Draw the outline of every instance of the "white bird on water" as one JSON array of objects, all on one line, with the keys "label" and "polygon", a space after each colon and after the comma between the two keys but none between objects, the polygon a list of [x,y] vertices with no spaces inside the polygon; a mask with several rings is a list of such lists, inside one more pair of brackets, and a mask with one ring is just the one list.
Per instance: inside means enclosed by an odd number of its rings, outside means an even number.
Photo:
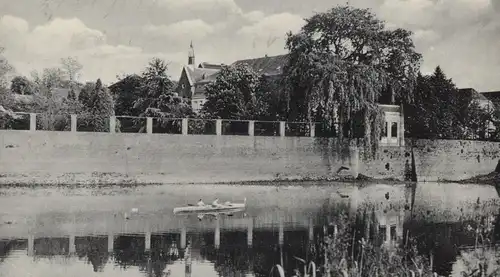
[{"label": "white bird on water", "polygon": [[[132,208],[131,211],[132,214],[137,213],[138,213],[139,209],[138,211],[138,208]],[[127,212],[124,213],[124,218],[127,219],[129,219],[130,218]]]}]

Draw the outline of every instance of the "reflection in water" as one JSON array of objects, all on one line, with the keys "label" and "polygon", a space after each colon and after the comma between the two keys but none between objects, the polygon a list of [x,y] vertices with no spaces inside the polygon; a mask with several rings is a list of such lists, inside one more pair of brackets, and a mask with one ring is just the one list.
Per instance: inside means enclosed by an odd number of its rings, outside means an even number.
[{"label": "reflection in water", "polygon": [[[247,211],[247,216],[242,212],[230,216],[206,217],[200,222],[196,215],[176,217],[164,207],[160,215],[155,215],[154,211],[123,221],[115,215],[104,218],[104,224],[91,223],[92,217],[87,217],[82,223],[106,226],[83,235],[51,235],[48,228],[37,222],[31,230],[32,234],[14,239],[6,238],[0,241],[0,272],[7,277],[21,275],[20,267],[24,266],[39,276],[88,276],[92,273],[97,276],[136,276],[245,276],[267,276],[274,265],[281,264],[288,276],[303,265],[297,258],[315,262],[320,269],[325,260],[322,245],[326,234],[336,234],[335,219],[342,213],[346,214],[354,224],[350,231],[354,236],[353,255],[358,253],[358,241],[362,238],[368,238],[377,245],[391,249],[395,249],[411,240],[416,241],[419,253],[432,256],[433,270],[442,275],[456,275],[463,263],[458,257],[476,244],[478,239],[475,231],[477,222],[492,222],[493,237],[489,238],[495,244],[500,237],[500,223],[497,203],[489,199],[477,201],[477,197],[467,188],[469,198],[436,197],[444,201],[434,205],[436,196],[429,192],[434,188],[426,184],[417,186],[397,186],[375,185],[361,188],[347,187],[340,188],[333,187],[325,188],[315,194],[312,189],[296,188],[283,192],[296,197],[286,202],[277,194],[264,196],[256,189],[254,198],[262,201],[254,201]],[[491,192],[481,194],[482,199],[487,195],[494,199]],[[121,196],[109,196],[108,202]],[[436,191],[446,191],[447,188],[437,187]]]}]

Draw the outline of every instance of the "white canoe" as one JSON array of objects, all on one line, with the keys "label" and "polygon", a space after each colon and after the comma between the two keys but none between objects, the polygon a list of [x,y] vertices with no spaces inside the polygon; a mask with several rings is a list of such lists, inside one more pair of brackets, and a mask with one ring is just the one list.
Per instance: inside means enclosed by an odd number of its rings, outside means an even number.
[{"label": "white canoe", "polygon": [[246,198],[243,203],[233,203],[227,204],[225,203],[215,207],[211,205],[197,206],[196,205],[190,206],[178,207],[174,208],[173,213],[176,214],[196,213],[200,214],[213,213],[219,213],[236,212],[244,210],[246,207]]}]

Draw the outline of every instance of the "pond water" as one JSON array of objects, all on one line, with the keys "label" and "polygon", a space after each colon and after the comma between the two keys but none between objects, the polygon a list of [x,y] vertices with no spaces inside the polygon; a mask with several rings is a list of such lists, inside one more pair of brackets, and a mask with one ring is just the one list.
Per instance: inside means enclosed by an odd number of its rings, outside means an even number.
[{"label": "pond water", "polygon": [[[492,186],[427,183],[412,185],[397,185],[375,184],[358,188],[351,184],[329,182],[296,186],[178,185],[151,186],[130,188],[111,187],[98,189],[68,188],[0,188],[0,277],[27,276],[75,276],[190,276],[194,277],[227,276],[268,276],[273,265],[282,264],[289,277],[294,268],[300,265],[294,256],[321,263],[321,255],[311,250],[320,244],[325,233],[331,231],[332,217],[341,212],[353,217],[367,210],[376,220],[367,236],[382,244],[393,245],[402,240],[406,232],[416,239],[423,254],[432,252],[434,270],[441,275],[459,276],[461,262],[457,260],[458,254],[467,252],[475,244],[475,234],[469,230],[470,219],[477,215],[484,215],[492,220],[496,240],[500,237],[499,195]],[[207,203],[218,197],[222,201],[242,202],[246,197],[247,211],[217,217],[175,216],[172,211],[176,207],[195,203],[201,198]],[[481,204],[481,209],[473,208],[477,203]]]}]

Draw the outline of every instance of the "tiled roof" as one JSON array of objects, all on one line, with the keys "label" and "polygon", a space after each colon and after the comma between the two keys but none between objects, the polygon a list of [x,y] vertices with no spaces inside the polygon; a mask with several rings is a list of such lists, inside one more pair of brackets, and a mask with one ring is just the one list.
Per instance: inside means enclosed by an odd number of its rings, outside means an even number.
[{"label": "tiled roof", "polygon": [[222,64],[213,64],[205,62],[201,62],[203,63],[199,64],[198,68],[212,69],[216,69],[218,70],[222,69]]},{"label": "tiled roof", "polygon": [[475,89],[471,88],[463,88],[458,90],[463,93],[470,93],[473,99],[485,101],[486,101],[490,100],[481,93],[477,92]]},{"label": "tiled roof", "polygon": [[288,56],[286,53],[285,55],[271,56],[267,56],[258,58],[241,60],[236,61],[231,65],[239,65],[246,64],[252,68],[255,72],[261,75],[277,75],[281,74],[284,66],[286,65]]},{"label": "tiled roof", "polygon": [[494,102],[500,102],[500,91],[491,91],[489,92],[482,92],[481,94],[488,99]]},{"label": "tiled roof", "polygon": [[195,84],[196,83],[207,81],[214,81],[216,77],[217,73],[221,70],[216,69],[202,68],[196,68],[192,69],[188,67],[185,68]]}]

